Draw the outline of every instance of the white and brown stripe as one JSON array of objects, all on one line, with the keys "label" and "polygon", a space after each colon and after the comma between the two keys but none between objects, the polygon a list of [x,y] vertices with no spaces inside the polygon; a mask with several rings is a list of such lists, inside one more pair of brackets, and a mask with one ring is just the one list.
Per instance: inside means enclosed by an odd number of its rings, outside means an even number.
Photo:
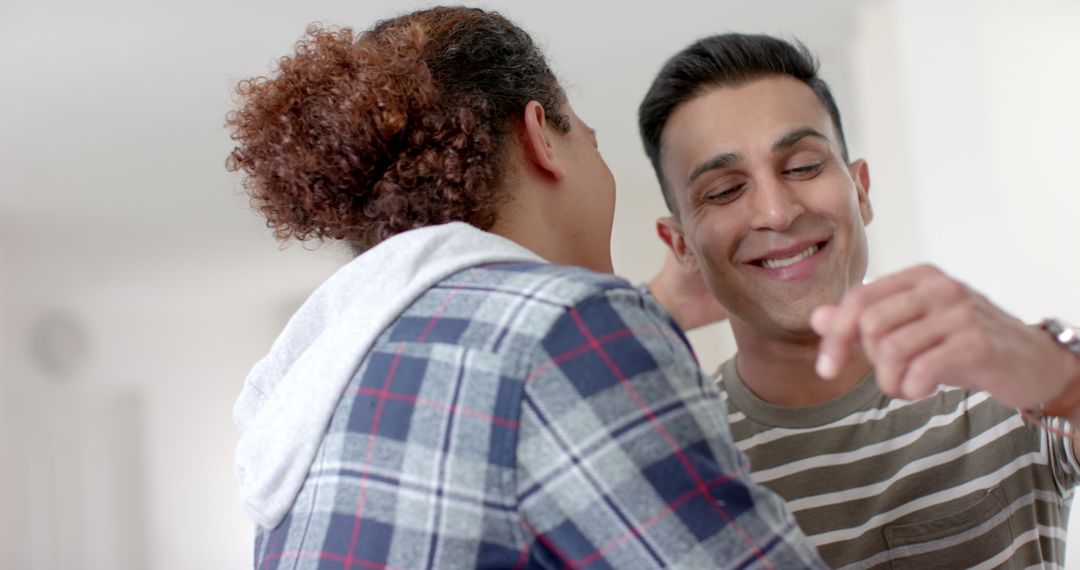
[{"label": "white and brown stripe", "polygon": [[752,478],[785,498],[801,527],[831,566],[848,568],[1015,568],[1063,566],[1065,547],[1065,531],[1072,494],[1080,469],[1068,440],[1025,423],[1016,411],[1002,406],[984,393],[945,388],[928,398],[914,403],[890,398],[879,392],[871,375],[844,397],[818,406],[799,408],[774,407],[757,398],[740,380],[733,359],[721,366],[719,380],[736,444],[751,459]]}]

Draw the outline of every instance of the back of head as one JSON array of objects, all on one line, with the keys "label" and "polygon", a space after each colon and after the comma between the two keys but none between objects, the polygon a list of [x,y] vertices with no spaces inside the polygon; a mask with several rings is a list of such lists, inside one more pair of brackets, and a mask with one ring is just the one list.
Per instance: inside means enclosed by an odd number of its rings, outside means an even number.
[{"label": "back of head", "polygon": [[660,165],[662,133],[668,119],[677,107],[710,89],[726,87],[736,87],[760,78],[782,75],[791,76],[805,83],[812,89],[829,113],[837,131],[841,148],[846,161],[847,153],[839,110],[826,83],[818,75],[818,63],[808,49],[799,42],[791,43],[771,36],[729,33],[707,37],[695,42],[669,59],[654,80],[639,108],[639,128],[646,152],[655,170],[669,210],[673,213],[677,212]]},{"label": "back of head", "polygon": [[330,239],[347,241],[358,253],[400,232],[458,220],[489,230],[509,195],[503,184],[504,151],[513,122],[531,100],[539,101],[556,127],[569,130],[569,119],[560,111],[564,94],[536,45],[526,33],[499,14],[478,9],[438,7],[383,21],[365,33],[311,26],[295,47],[295,53],[280,60],[274,75],[239,82],[240,105],[226,120],[238,145],[230,154],[226,167],[244,174],[244,186],[278,239]]}]

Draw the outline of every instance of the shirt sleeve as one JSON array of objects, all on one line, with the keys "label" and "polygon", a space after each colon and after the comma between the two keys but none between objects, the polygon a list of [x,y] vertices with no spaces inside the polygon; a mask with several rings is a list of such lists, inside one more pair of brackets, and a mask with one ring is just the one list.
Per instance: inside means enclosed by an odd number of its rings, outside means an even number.
[{"label": "shirt sleeve", "polygon": [[696,364],[683,337],[671,327],[665,313],[631,289],[615,289],[592,297],[568,309],[553,325],[529,362],[531,369],[525,383],[517,457],[518,466],[517,499],[531,564],[540,567],[618,568],[825,568],[816,552],[778,496],[750,481],[748,462],[733,443],[718,392]]}]

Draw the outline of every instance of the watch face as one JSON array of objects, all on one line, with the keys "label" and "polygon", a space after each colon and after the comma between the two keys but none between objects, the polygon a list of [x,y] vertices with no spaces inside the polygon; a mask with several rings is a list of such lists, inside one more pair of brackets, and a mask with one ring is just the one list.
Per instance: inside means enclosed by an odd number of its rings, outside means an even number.
[{"label": "watch face", "polygon": [[1062,331],[1058,336],[1059,340],[1063,343],[1074,348],[1080,349],[1077,345],[1080,344],[1080,337],[1076,328],[1069,326],[1065,326]]}]

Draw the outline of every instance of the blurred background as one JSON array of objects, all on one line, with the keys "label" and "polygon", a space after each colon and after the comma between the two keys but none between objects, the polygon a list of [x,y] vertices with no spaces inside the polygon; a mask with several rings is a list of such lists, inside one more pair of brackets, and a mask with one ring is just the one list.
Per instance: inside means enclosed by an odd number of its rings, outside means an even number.
[{"label": "blurred background", "polygon": [[[236,177],[223,168],[232,144],[222,126],[236,80],[267,73],[313,21],[363,28],[426,3],[328,0],[302,2],[100,2],[5,0],[0,4],[0,569],[206,569],[250,567],[253,532],[239,509],[232,474],[232,454],[237,438],[230,411],[249,366],[264,353],[290,314],[318,283],[348,259],[334,248],[280,247],[248,207]],[[637,282],[653,275],[664,253],[652,227],[664,206],[636,133],[636,106],[663,60],[699,36],[725,31],[766,32],[802,39],[818,54],[843,112],[852,154],[868,158],[872,176],[871,275],[881,275],[917,262],[934,261],[1028,322],[1052,314],[1080,323],[1080,181],[1080,3],[1076,0],[869,0],[763,1],[671,0],[639,10],[628,3],[549,0],[542,2],[487,2],[530,32],[543,46],[579,114],[594,127],[619,188],[613,243],[616,272]],[[693,335],[702,364],[711,369],[734,352],[729,333],[722,324]],[[1080,568],[1080,535],[1073,533],[1069,568]]]}]

